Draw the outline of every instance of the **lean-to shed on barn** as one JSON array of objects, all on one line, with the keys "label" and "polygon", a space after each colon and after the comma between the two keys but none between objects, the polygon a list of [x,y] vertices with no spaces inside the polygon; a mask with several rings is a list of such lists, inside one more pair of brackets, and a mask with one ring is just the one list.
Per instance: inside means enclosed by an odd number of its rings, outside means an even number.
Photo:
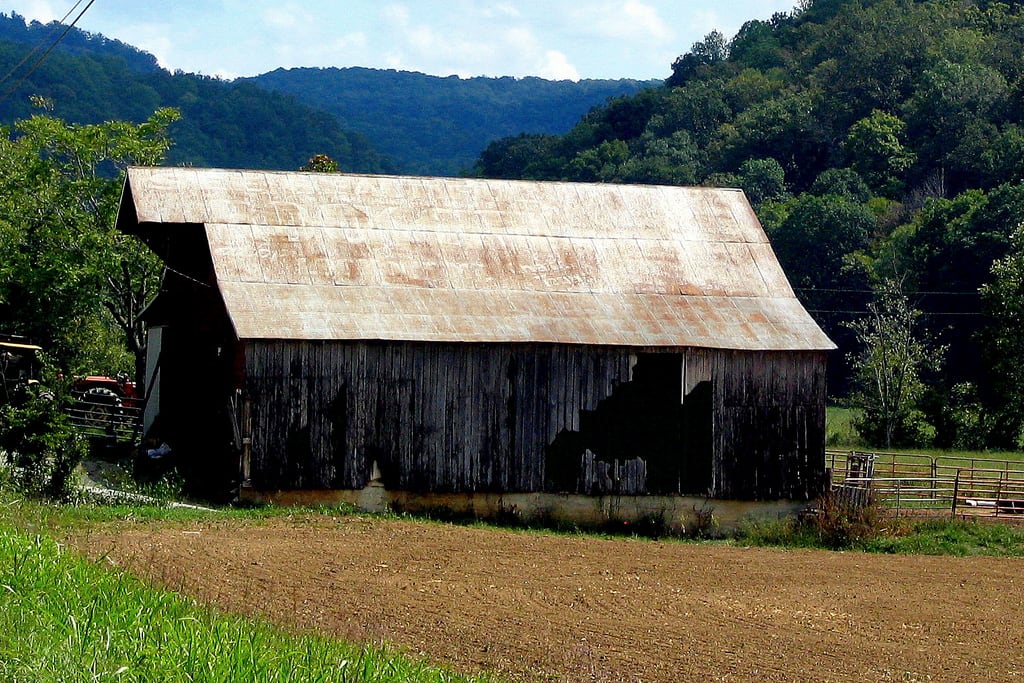
[{"label": "lean-to shed on barn", "polygon": [[130,168],[118,217],[118,228],[141,237],[167,264],[162,291],[147,313],[151,328],[147,421],[176,449],[195,482],[239,481],[243,497],[274,500],[373,498],[410,507],[429,501],[449,507],[541,507],[547,515],[566,500],[584,508],[595,499],[646,508],[681,500],[804,501],[820,493],[824,483],[825,353],[834,347],[797,300],[743,192],[720,189],[162,168]]}]

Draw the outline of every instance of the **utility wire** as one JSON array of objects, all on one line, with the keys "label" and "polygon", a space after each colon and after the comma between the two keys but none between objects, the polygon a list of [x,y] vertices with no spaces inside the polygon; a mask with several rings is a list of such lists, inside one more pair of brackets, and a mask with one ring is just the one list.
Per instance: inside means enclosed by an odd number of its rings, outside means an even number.
[{"label": "utility wire", "polygon": [[[64,30],[48,47],[31,66],[27,72],[12,86],[0,96],[0,103],[6,101],[35,71],[77,23],[93,4],[96,0],[90,0],[87,4],[71,23],[66,26]],[[38,46],[10,72],[12,73],[23,64],[38,50]],[[63,17],[62,22],[81,4],[82,0],[78,0],[68,13]],[[5,80],[11,75],[10,73],[2,79]]]},{"label": "utility wire", "polygon": [[[940,312],[918,311],[922,317],[955,316],[969,317],[984,316],[988,314],[979,311],[971,312]],[[840,310],[818,309],[808,309],[808,313],[815,314],[842,314],[859,316],[864,315],[869,315],[871,311],[863,310]]]},{"label": "utility wire", "polygon": [[[808,287],[793,287],[794,291],[809,292],[840,293],[853,293],[874,294],[875,290],[865,289],[818,288]],[[928,291],[909,291],[904,293],[907,295],[936,295],[979,296],[981,292],[975,291]]]},{"label": "utility wire", "polygon": [[80,5],[83,0],[78,0],[59,22],[54,22],[54,26],[44,40],[39,43],[30,51],[13,67],[0,79],[0,85],[2,85],[22,66],[30,59],[41,49],[43,44],[46,42],[60,30],[61,26],[70,14]]}]

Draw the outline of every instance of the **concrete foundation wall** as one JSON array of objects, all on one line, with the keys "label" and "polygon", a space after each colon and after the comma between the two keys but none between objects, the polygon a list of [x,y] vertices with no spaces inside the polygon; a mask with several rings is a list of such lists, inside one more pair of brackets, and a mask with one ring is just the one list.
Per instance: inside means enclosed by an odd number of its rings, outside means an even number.
[{"label": "concrete foundation wall", "polygon": [[595,527],[612,523],[635,523],[656,519],[667,528],[684,532],[698,525],[707,528],[708,524],[722,531],[729,531],[745,521],[778,519],[793,516],[808,504],[795,501],[740,501],[684,496],[592,496],[573,494],[524,493],[505,493],[437,494],[387,490],[382,486],[372,484],[360,490],[310,490],[264,491],[243,487],[239,497],[244,501],[280,505],[351,505],[368,512],[400,511],[418,513],[443,511],[447,513],[493,519],[514,517],[525,522],[559,522]]}]

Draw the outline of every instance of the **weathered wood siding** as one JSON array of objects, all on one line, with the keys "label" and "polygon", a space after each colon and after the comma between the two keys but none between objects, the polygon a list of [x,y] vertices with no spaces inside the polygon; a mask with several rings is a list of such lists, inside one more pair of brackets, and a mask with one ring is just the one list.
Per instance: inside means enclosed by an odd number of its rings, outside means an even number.
[{"label": "weathered wood siding", "polygon": [[713,489],[717,497],[739,499],[810,499],[823,492],[826,479],[824,455],[825,437],[826,362],[824,352],[767,352],[755,354],[736,352],[715,352],[713,356],[714,416],[714,448]]},{"label": "weathered wood siding", "polygon": [[[824,473],[824,354],[780,354],[646,350],[595,346],[370,342],[297,342],[263,341],[246,343],[246,391],[251,413],[250,483],[256,490],[362,488],[370,482],[375,466],[388,489],[439,492],[507,492],[562,491],[588,493],[690,493],[747,498],[808,497]],[[674,376],[664,363],[648,364],[648,379],[632,381],[646,357],[678,358]],[[637,429],[663,429],[666,435],[638,435]],[[657,423],[642,422],[645,413],[659,413]],[[688,400],[698,407],[687,415]]]},{"label": "weathered wood siding", "polygon": [[386,486],[398,489],[440,491],[537,491],[545,489],[544,450],[561,429],[578,429],[581,411],[595,408],[617,383],[629,380],[629,351],[585,347],[382,343],[258,342],[247,345],[248,390],[252,419],[251,477],[256,488],[358,488],[367,484],[375,461]]}]

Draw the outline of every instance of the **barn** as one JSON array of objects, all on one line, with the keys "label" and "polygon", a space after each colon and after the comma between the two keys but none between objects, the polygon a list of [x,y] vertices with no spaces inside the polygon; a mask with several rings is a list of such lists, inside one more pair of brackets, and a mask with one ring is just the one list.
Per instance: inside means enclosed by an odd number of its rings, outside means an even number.
[{"label": "barn", "polygon": [[824,454],[826,355],[834,346],[797,300],[743,192],[721,189],[173,168],[129,168],[117,228],[142,239],[166,264],[161,292],[146,311],[149,333],[146,427],[171,445],[193,486],[263,501],[347,501],[368,507],[424,507],[588,519],[669,515],[713,509],[725,517],[788,509],[821,493],[826,481]]}]

